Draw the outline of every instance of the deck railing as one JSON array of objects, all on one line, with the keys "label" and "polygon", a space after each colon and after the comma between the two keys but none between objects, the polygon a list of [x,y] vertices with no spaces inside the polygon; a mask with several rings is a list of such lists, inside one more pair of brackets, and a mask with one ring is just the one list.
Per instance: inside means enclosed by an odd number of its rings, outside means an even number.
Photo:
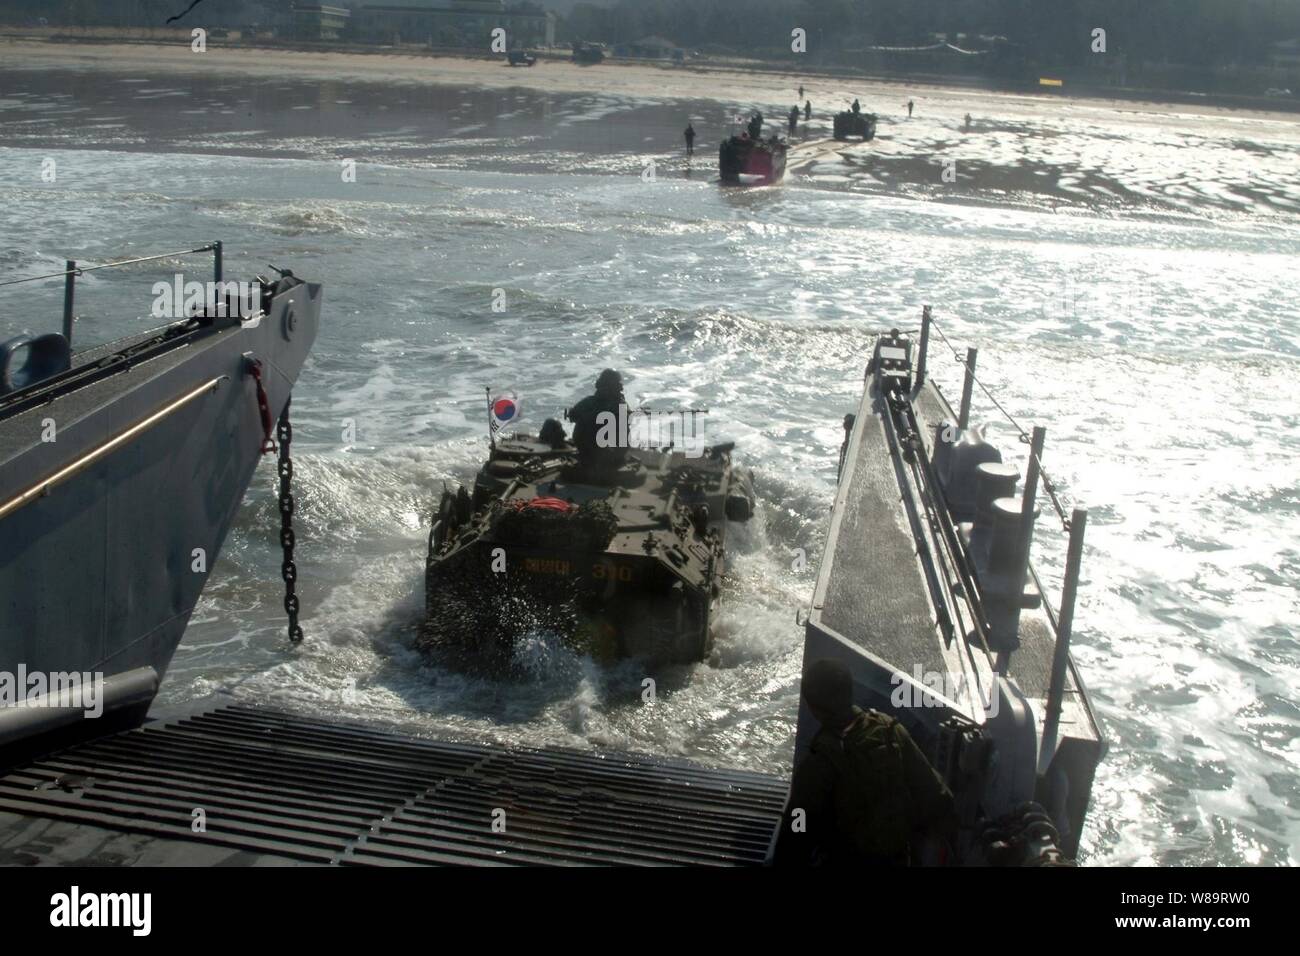
[{"label": "deck railing", "polygon": [[[1063,706],[1071,636],[1080,575],[1087,510],[1075,506],[1068,516],[1057,492],[1057,486],[1041,463],[1047,430],[1037,425],[1028,433],[975,375],[978,349],[968,347],[964,360],[934,319],[930,305],[923,308],[916,372],[916,386],[920,387],[926,379],[931,332],[937,335],[964,370],[958,427],[963,431],[968,427],[974,386],[978,387],[1015,430],[1020,440],[1030,446],[1026,478],[1021,504],[1021,536],[1018,555],[1019,569],[1018,583],[1031,578],[1042,597],[1046,613],[1056,635],[1046,706],[1043,749],[1046,754],[1054,747]],[[1068,537],[1066,564],[1059,609],[1053,611],[1030,560],[1040,482],[1043,495],[1048,499]]]},{"label": "deck railing", "polygon": [[214,260],[214,282],[220,284],[223,279],[223,242],[217,241],[193,249],[110,262],[92,266],[79,266],[76,260],[66,260],[65,270],[36,276],[0,281],[0,287],[61,277],[65,279],[63,311],[63,336],[71,346],[74,321],[75,277],[91,272],[198,253],[212,252]]}]

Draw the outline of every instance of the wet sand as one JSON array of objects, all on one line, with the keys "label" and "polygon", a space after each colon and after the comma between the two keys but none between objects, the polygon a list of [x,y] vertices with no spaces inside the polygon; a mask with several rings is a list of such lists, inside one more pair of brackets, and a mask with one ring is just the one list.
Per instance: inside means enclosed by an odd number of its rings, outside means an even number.
[{"label": "wet sand", "polygon": [[714,99],[720,101],[793,100],[801,83],[810,98],[824,100],[822,107],[859,97],[902,99],[897,108],[904,112],[907,97],[947,115],[962,116],[967,101],[993,97],[1009,105],[1008,116],[1054,109],[1063,100],[1117,111],[1146,112],[1152,110],[1204,117],[1240,116],[1296,123],[1296,114],[1205,105],[1170,106],[1153,102],[993,92],[907,81],[851,80],[836,76],[697,65],[680,66],[610,61],[588,68],[565,61],[544,60],[532,68],[509,68],[498,58],[453,57],[388,53],[355,53],[212,47],[205,53],[193,53],[187,43],[168,44],[114,43],[77,44],[6,38],[0,40],[0,64],[7,68],[81,68],[162,74],[212,71],[247,76],[349,81],[384,80],[405,83],[500,88],[522,86],[541,91],[580,93],[593,91],[641,97]]},{"label": "wet sand", "polygon": [[[715,146],[752,107],[779,122],[802,84],[814,110],[813,122],[798,127],[788,180],[799,184],[936,201],[1144,216],[1294,216],[1300,213],[1300,186],[1294,175],[1300,120],[1293,114],[1022,94],[743,70],[609,62],[591,68],[554,60],[514,70],[497,59],[220,48],[194,54],[187,44],[77,44],[0,40],[0,143],[29,147],[87,147],[358,160],[437,167],[580,173],[643,173],[652,163],[660,175],[715,176]],[[829,115],[855,98],[881,117],[878,135],[870,144],[832,142]],[[699,133],[695,161],[683,157],[680,132],[689,118]],[[915,101],[915,116],[906,116],[907,99]]]}]

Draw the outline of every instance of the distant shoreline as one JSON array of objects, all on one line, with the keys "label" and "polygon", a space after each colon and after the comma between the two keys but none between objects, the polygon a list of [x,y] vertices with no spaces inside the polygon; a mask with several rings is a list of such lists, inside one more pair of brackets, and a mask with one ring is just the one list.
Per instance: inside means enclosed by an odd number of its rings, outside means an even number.
[{"label": "distant shoreline", "polygon": [[801,83],[819,113],[833,112],[850,99],[875,94],[905,98],[924,97],[931,105],[976,96],[1025,101],[1042,109],[1061,99],[1155,112],[1252,115],[1295,121],[1300,101],[1185,94],[1164,94],[1160,91],[1093,89],[1056,93],[981,84],[966,77],[871,76],[845,71],[813,70],[796,73],[756,61],[674,63],[612,59],[595,66],[580,66],[544,52],[536,67],[511,68],[500,58],[449,51],[427,51],[269,43],[228,45],[222,40],[209,41],[207,53],[191,52],[188,33],[178,33],[174,40],[81,37],[51,31],[0,32],[0,68],[93,68],[114,71],[231,73],[286,78],[477,86],[489,88],[521,87],[570,93],[597,92],[655,99],[673,98],[745,103],[764,101],[792,102]]}]

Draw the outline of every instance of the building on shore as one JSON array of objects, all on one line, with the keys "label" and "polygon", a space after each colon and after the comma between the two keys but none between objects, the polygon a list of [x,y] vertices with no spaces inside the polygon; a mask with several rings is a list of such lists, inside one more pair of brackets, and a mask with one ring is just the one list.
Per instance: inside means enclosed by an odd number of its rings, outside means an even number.
[{"label": "building on shore", "polygon": [[491,49],[494,29],[504,29],[508,49],[554,46],[556,17],[536,3],[507,4],[501,0],[392,0],[392,2],[366,2],[353,8],[351,36],[358,41],[398,44],[422,44],[435,47],[454,47]]},{"label": "building on shore", "polygon": [[[201,4],[187,11],[185,2],[178,4],[173,0],[30,0],[0,0],[0,22],[11,25],[46,25],[54,27],[152,29],[167,27],[178,30],[203,29],[237,29],[249,23],[272,27],[287,23],[292,0],[224,0],[220,3]],[[178,19],[168,24],[168,18],[178,15]]]},{"label": "building on shore", "polygon": [[1300,38],[1293,38],[1273,43],[1270,48],[1269,64],[1273,69],[1281,70],[1300,71]]},{"label": "building on shore", "polygon": [[292,8],[291,36],[296,39],[319,41],[336,41],[342,39],[349,27],[351,11],[346,8],[315,3],[295,2]]},{"label": "building on shore", "polygon": [[[272,38],[290,41],[413,44],[434,47],[492,50],[495,29],[503,30],[507,48],[552,47],[555,43],[557,17],[534,0],[328,0],[324,3],[305,0],[223,0],[219,3],[202,3],[188,10],[173,0],[68,0],[46,4],[36,0],[0,0],[0,23],[29,27],[70,27],[80,32],[123,28],[142,35],[150,32],[187,33],[198,27],[211,31],[231,31],[243,38]],[[167,18],[183,11],[179,19],[167,25]]]},{"label": "building on shore", "polygon": [[629,43],[617,45],[614,52],[618,55],[641,58],[662,59],[674,58],[679,59],[685,54],[677,43],[660,36],[649,36]]}]

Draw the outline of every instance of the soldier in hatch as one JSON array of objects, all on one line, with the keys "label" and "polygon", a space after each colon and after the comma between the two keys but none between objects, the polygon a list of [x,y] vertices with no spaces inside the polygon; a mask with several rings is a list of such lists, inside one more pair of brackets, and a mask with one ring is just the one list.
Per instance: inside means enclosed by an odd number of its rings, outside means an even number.
[{"label": "soldier in hatch", "polygon": [[[806,756],[794,772],[789,800],[776,842],[773,860],[774,865],[908,866],[914,845],[923,837],[950,837],[958,824],[952,795],[900,722],[875,711],[864,711],[852,704],[852,678],[843,662],[822,659],[812,664],[802,677],[802,696],[821,725]],[[798,810],[803,811],[802,821],[795,821]]]},{"label": "soldier in hatch", "polygon": [[621,374],[614,370],[606,368],[597,378],[594,394],[583,399],[567,412],[567,418],[574,423],[573,441],[578,450],[579,466],[586,480],[602,484],[611,482],[626,458],[626,436],[620,433],[620,419],[626,421],[626,413],[620,417],[620,409],[625,403]]}]

